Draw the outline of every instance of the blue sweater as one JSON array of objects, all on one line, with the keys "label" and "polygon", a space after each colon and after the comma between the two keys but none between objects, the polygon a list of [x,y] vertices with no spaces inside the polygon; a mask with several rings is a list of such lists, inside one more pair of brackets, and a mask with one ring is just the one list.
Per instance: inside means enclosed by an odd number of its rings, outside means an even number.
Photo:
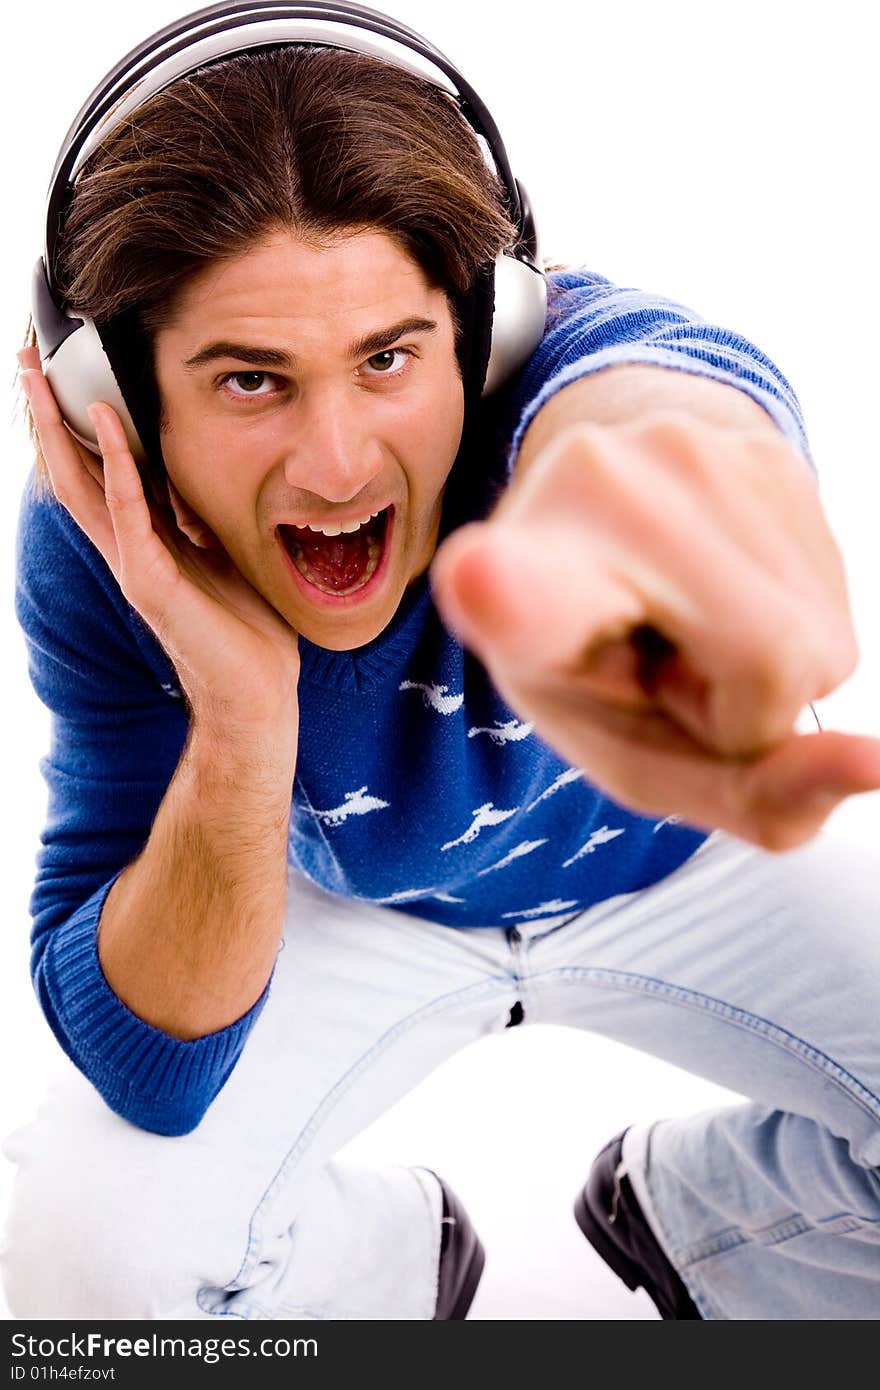
[{"label": "blue sweater", "polygon": [[[680,866],[706,836],[672,817],[656,820],[627,812],[556,755],[497,695],[481,665],[442,627],[425,575],[411,585],[391,623],[372,643],[348,652],[331,652],[301,639],[300,736],[289,828],[289,862],[332,893],[457,927],[512,927],[519,923],[560,924],[605,898],[650,885]],[[116,1112],[148,1131],[178,1135],[194,1128],[230,1074],[272,985],[242,1019],[221,1031],[189,1042],[175,1039],[136,1017],[114,993],[101,972],[96,943],[101,908],[115,878],[140,852],[183,750],[188,720],[174,669],[145,624],[127,603],[100,555],[61,506],[27,488],[20,514],[16,603],[35,691],[52,712],[51,750],[40,765],[50,793],[32,905],[32,976],[45,1015],[63,1049]],[[617,287],[592,272],[553,272],[545,338],[515,379],[480,410],[479,429],[455,465],[443,530],[468,516],[485,515],[509,478],[524,431],[540,406],[564,383],[615,363],[651,363],[707,376],[742,389],[765,408],[794,446],[812,463],[796,398],[781,373],[749,342],[660,297]]]}]

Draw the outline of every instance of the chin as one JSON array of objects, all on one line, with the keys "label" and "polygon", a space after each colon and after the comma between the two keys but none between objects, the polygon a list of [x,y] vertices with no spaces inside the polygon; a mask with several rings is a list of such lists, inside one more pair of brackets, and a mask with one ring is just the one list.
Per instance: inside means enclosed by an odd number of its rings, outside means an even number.
[{"label": "chin", "polygon": [[386,629],[396,613],[400,600],[399,595],[393,603],[384,605],[381,612],[354,614],[347,618],[342,615],[284,614],[288,622],[301,636],[314,645],[330,651],[353,651],[370,643]]},{"label": "chin", "polygon": [[328,630],[330,625],[304,624],[297,629],[302,636],[313,645],[333,652],[353,651],[370,643],[384,631],[390,621],[390,615],[380,623],[372,625],[359,624],[356,629],[349,629],[348,633],[335,630]]}]

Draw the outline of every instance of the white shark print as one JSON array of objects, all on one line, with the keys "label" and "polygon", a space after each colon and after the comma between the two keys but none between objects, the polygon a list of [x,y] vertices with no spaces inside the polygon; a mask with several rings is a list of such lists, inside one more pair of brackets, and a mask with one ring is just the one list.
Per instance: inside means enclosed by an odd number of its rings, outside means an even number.
[{"label": "white shark print", "polygon": [[366,785],[356,791],[346,793],[343,804],[334,808],[323,810],[312,809],[312,814],[319,820],[329,826],[339,826],[351,815],[363,815],[369,812],[388,807],[390,803],[372,796],[365,795],[368,789]]},{"label": "white shark print", "polygon": [[534,723],[523,723],[514,718],[504,723],[496,720],[493,728],[474,726],[468,730],[468,739],[486,733],[495,744],[500,745],[513,741],[519,741],[527,737],[533,731]]},{"label": "white shark print", "polygon": [[483,828],[501,823],[516,813],[516,808],[509,810],[496,810],[490,801],[475,809],[472,813],[474,818],[470,827],[458,839],[446,843],[441,846],[441,852],[464,843],[469,843],[476,839]]},{"label": "white shark print", "polygon": [[517,845],[504,857],[496,863],[481,871],[477,876],[481,876],[503,868],[518,858],[531,852],[537,848],[547,843],[547,838],[531,841],[524,841]]},{"label": "white shark print", "polygon": [[593,832],[588,840],[573,856],[563,863],[562,867],[567,867],[586,854],[595,852],[597,847],[608,842],[625,833],[624,829],[609,830],[608,826],[604,826]]},{"label": "white shark print", "polygon": [[504,919],[517,917],[528,918],[541,917],[563,912],[577,905],[578,900],[563,901],[556,899],[541,904],[536,907],[502,914]]},{"label": "white shark print", "polygon": [[670,815],[654,825],[652,833],[656,833],[667,824],[675,825],[681,823],[681,817],[677,815]]},{"label": "white shark print", "polygon": [[398,687],[399,691],[411,690],[421,690],[426,706],[443,715],[451,715],[461,707],[464,699],[463,693],[452,695],[445,694],[449,687],[445,685],[427,684],[405,680]]},{"label": "white shark print", "polygon": [[541,802],[554,794],[564,786],[573,781],[583,778],[584,774],[583,769],[573,768],[568,768],[556,778],[554,782],[531,803],[526,809],[527,814]]}]

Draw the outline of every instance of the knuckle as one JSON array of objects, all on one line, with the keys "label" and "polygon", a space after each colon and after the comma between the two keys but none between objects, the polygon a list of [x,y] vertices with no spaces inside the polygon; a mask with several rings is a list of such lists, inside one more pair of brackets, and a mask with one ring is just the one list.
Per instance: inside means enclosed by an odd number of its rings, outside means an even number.
[{"label": "knuckle", "polygon": [[604,437],[604,430],[599,426],[590,422],[580,422],[568,426],[559,434],[554,442],[553,456],[557,470],[562,474],[569,473],[574,477],[582,476],[584,467],[598,464],[607,456]]},{"label": "knuckle", "polygon": [[103,491],[108,508],[114,512],[120,512],[125,508],[126,500],[124,494],[120,491],[118,487],[108,481],[105,473]]},{"label": "knuckle", "polygon": [[825,697],[854,675],[859,665],[860,655],[858,644],[854,634],[844,631],[833,636],[829,646],[832,650],[825,653],[821,671],[821,679],[816,682],[815,697]]},{"label": "knuckle", "polygon": [[765,470],[769,470],[790,485],[794,484],[802,489],[803,495],[819,505],[815,476],[802,454],[768,417],[768,427],[764,429],[755,428],[747,432],[744,436],[756,458]]},{"label": "knuckle", "polygon": [[62,415],[50,383],[42,374],[35,383],[33,393],[29,402],[30,412],[38,429],[51,425],[57,425],[62,420]]},{"label": "knuckle", "polygon": [[588,495],[613,473],[614,456],[601,427],[588,423],[578,423],[560,432],[540,461],[540,466],[532,469],[527,475],[525,485],[517,494],[529,505],[551,505],[557,511],[572,507],[578,510]]},{"label": "knuckle", "polygon": [[621,496],[632,487],[632,458],[621,446],[621,437],[617,430],[596,424],[588,423],[576,426],[559,440],[562,446],[558,458],[558,484],[563,495],[573,500],[599,496]]},{"label": "knuckle", "polygon": [[675,478],[692,485],[697,484],[703,492],[710,483],[714,483],[718,469],[718,446],[707,447],[706,430],[712,428],[703,421],[697,421],[680,413],[668,412],[649,420],[645,426],[645,437],[653,449],[653,455],[659,465]]},{"label": "knuckle", "polygon": [[120,566],[119,579],[119,586],[126,600],[147,624],[161,641],[162,635],[167,629],[167,613],[164,605],[156,596],[155,589],[144,575],[134,572],[122,562]]},{"label": "knuckle", "polygon": [[55,498],[65,509],[72,513],[72,493],[70,488],[64,480],[53,478],[51,480]]},{"label": "knuckle", "polygon": [[860,659],[860,652],[858,640],[851,625],[846,625],[837,633],[838,645],[833,668],[834,685],[838,685],[853,675],[858,667]]},{"label": "knuckle", "polygon": [[718,792],[723,813],[719,823],[731,828],[733,833],[767,851],[775,853],[793,847],[792,829],[781,813],[781,808],[768,803],[752,770],[730,767],[719,779]]},{"label": "knuckle", "polygon": [[634,432],[658,445],[665,446],[676,452],[681,452],[684,458],[700,458],[700,437],[705,431],[707,427],[705,423],[682,411],[669,408],[652,412],[649,416],[635,424]]},{"label": "knuckle", "polygon": [[800,605],[788,618],[781,621],[773,646],[777,648],[778,672],[775,689],[778,694],[807,700],[829,693],[855,673],[859,662],[859,645],[850,621],[839,622],[839,616],[831,615],[823,622],[819,613],[804,614]]},{"label": "knuckle", "polygon": [[787,704],[809,699],[814,692],[818,673],[824,665],[823,655],[814,630],[805,619],[801,605],[780,604],[773,617],[767,616],[757,638],[748,672],[761,695],[772,703]]},{"label": "knuckle", "polygon": [[780,818],[778,813],[758,815],[755,825],[754,839],[758,846],[766,851],[776,854],[784,853],[796,847],[803,842],[804,837],[803,830]]}]

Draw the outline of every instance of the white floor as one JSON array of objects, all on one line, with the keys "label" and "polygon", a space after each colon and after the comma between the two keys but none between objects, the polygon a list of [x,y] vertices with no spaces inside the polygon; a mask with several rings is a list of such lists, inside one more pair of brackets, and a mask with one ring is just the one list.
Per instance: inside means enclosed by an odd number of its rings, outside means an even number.
[{"label": "white floor", "polygon": [[571,1208],[596,1152],[626,1124],[736,1102],[739,1097],[605,1039],[555,1026],[520,1027],[481,1041],[452,1059],[354,1142],[345,1153],[366,1162],[423,1162],[440,1173],[464,1202],[486,1248],[486,1269],[469,1317],[484,1320],[613,1320],[657,1318],[655,1307],[642,1291],[632,1295],[594,1252],[575,1224]]},{"label": "white floor", "polygon": [[[597,1150],[625,1124],[736,1101],[730,1093],[607,1040],[554,1026],[520,1027],[482,1040],[451,1059],[345,1149],[346,1156],[365,1162],[422,1164],[440,1173],[463,1201],[486,1249],[486,1270],[469,1316],[483,1320],[612,1320],[656,1318],[654,1306],[642,1292],[631,1294],[592,1250],[574,1222],[570,1207]],[[0,1207],[6,1207],[13,1170],[0,1160]],[[0,1316],[8,1320],[9,1313],[0,1300]]]}]

